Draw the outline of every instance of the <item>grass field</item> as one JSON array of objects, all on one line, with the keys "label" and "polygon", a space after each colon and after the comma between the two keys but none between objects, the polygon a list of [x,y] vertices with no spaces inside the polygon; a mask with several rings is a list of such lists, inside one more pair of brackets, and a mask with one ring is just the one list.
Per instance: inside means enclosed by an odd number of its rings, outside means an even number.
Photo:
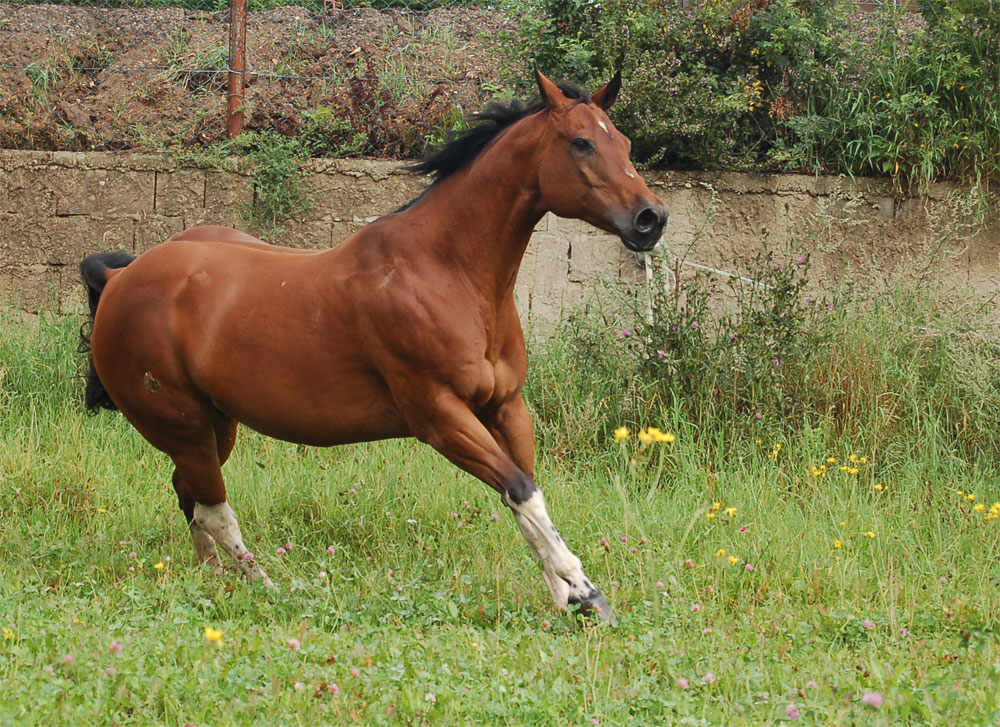
[{"label": "grass field", "polygon": [[[493,492],[411,439],[322,450],[272,441],[244,430],[224,474],[248,544],[280,588],[275,592],[242,581],[233,570],[216,580],[198,565],[169,481],[171,466],[116,413],[90,417],[82,411],[76,338],[79,317],[25,323],[8,311],[0,324],[0,725],[340,725],[763,725],[790,722],[821,725],[992,725],[1000,723],[1000,518],[990,516],[1000,491],[995,459],[964,454],[931,414],[914,424],[911,448],[892,448],[862,427],[833,429],[825,421],[784,429],[730,421],[714,426],[665,405],[617,442],[605,424],[581,440],[557,436],[571,425],[583,432],[599,426],[584,404],[567,403],[564,419],[539,420],[538,478],[561,533],[620,615],[618,628],[584,627],[553,610],[540,574],[512,519]],[[556,348],[535,353],[529,401],[546,412],[569,386]],[[656,426],[676,434],[676,442],[640,445],[638,426]]]}]

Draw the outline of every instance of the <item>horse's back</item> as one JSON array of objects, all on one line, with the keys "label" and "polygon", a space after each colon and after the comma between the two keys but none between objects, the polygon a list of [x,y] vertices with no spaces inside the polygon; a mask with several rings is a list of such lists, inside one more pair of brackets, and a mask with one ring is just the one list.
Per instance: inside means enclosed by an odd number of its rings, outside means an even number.
[{"label": "horse's back", "polygon": [[202,225],[187,229],[170,237],[167,241],[220,242],[239,243],[261,245],[268,244],[248,234],[230,227],[218,225]]},{"label": "horse's back", "polygon": [[308,253],[315,251],[270,244],[234,228],[217,225],[202,225],[185,230],[170,237],[166,242],[186,241],[192,242],[236,244],[262,248],[278,252],[295,254]]}]

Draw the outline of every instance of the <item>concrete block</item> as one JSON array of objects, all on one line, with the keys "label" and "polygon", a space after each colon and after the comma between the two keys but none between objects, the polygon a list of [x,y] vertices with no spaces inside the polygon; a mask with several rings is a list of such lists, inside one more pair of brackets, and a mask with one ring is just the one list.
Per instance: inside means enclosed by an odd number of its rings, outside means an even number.
[{"label": "concrete block", "polygon": [[55,169],[52,173],[52,185],[56,195],[55,215],[60,216],[77,216],[96,215],[104,217],[125,216],[134,216],[153,213],[155,192],[155,171],[120,171],[104,169]]},{"label": "concrete block", "polygon": [[155,199],[154,210],[158,215],[178,216],[204,209],[206,205],[206,171],[195,169],[181,169],[174,171],[162,171],[155,173]]}]

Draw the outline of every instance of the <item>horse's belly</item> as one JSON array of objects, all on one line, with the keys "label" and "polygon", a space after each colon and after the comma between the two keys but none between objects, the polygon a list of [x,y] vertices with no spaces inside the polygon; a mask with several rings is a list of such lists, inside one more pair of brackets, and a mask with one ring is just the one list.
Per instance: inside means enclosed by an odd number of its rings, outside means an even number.
[{"label": "horse's belly", "polygon": [[325,446],[407,436],[411,433],[390,397],[381,388],[362,381],[332,382],[315,381],[311,386],[295,386],[286,381],[275,381],[263,386],[241,386],[227,391],[209,392],[216,408],[231,418],[263,434],[284,440],[315,446]]}]

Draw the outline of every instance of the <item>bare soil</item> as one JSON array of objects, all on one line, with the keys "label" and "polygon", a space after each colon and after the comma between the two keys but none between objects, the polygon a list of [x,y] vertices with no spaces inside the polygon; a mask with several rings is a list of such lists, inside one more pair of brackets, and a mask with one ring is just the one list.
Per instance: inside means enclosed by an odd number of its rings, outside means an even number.
[{"label": "bare soil", "polygon": [[[477,109],[503,87],[497,51],[503,35],[515,29],[503,14],[479,9],[444,8],[427,11],[356,9],[316,13],[295,6],[250,13],[247,34],[246,128],[292,134],[304,128],[328,147],[324,151],[398,158],[421,153],[427,137],[453,125],[463,114]],[[179,8],[103,9],[48,5],[23,6],[0,4],[0,147],[51,150],[147,150],[208,143],[225,138],[228,65],[228,13],[193,11]]]}]

